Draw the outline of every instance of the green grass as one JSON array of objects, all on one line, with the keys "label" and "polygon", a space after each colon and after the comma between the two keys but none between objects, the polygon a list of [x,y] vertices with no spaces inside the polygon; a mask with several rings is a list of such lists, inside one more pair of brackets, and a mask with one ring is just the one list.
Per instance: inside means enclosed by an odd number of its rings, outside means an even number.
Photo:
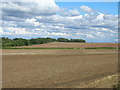
[{"label": "green grass", "polygon": [[22,48],[10,47],[4,47],[1,49],[118,49],[115,47],[93,47],[81,48]]},{"label": "green grass", "polygon": [[89,48],[84,48],[87,49],[118,49],[115,47],[87,47]]},{"label": "green grass", "polygon": [[117,81],[115,85],[113,85],[113,88],[118,88],[115,90],[120,90],[120,81]]},{"label": "green grass", "polygon": [[82,49],[80,48],[15,48],[11,47],[13,48],[1,48],[4,49]]}]

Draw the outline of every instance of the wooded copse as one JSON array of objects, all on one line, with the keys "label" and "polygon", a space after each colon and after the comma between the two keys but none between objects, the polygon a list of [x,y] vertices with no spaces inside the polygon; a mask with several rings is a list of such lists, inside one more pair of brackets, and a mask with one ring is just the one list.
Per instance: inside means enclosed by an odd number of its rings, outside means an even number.
[{"label": "wooded copse", "polygon": [[60,38],[56,39],[47,37],[48,38],[35,38],[29,39],[17,38],[11,39],[6,37],[2,37],[1,39],[2,43],[2,47],[8,47],[21,46],[27,46],[37,44],[42,44],[52,42],[76,42],[85,43],[86,41],[82,39],[74,39]]}]

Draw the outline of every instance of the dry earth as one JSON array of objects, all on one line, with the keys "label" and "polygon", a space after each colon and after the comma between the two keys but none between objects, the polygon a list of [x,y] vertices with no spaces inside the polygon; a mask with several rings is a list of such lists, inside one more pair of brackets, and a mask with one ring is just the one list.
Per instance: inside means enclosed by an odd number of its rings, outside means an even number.
[{"label": "dry earth", "polygon": [[[56,87],[63,88],[78,88],[83,87],[81,88],[87,87],[86,85],[93,87],[96,87],[92,84],[88,84],[94,82],[110,75],[112,75],[117,72],[118,66],[118,60],[117,56],[118,52],[116,49],[112,50],[95,50],[75,49],[58,49],[60,50],[55,49],[51,50],[47,49],[43,50],[44,49],[27,49],[29,50],[21,49],[16,49],[18,50],[12,49],[5,49],[3,50],[2,63],[3,68],[2,66],[3,73],[2,71],[3,79],[3,87],[6,88],[12,88],[16,87],[21,88],[44,88],[58,88]],[[99,85],[104,87],[101,88],[113,87],[112,86],[112,85],[107,86],[107,83],[101,83],[105,85]]]},{"label": "dry earth", "polygon": [[64,48],[79,48],[92,47],[118,47],[118,44],[116,43],[70,43],[66,42],[68,43],[60,42],[53,42],[51,43],[41,44],[29,46],[23,46],[21,47],[28,48],[32,48],[36,47],[36,48],[40,47],[43,48],[41,47],[47,48],[51,48],[56,47],[57,49],[57,47],[61,48],[59,47]]}]

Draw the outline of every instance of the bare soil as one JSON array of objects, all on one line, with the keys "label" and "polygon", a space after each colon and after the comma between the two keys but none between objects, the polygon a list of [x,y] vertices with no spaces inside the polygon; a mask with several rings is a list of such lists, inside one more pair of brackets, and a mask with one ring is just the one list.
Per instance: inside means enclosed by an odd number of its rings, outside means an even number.
[{"label": "bare soil", "polygon": [[23,48],[43,48],[41,47],[46,48],[53,48],[57,47],[56,48],[58,47],[61,48],[59,47],[64,48],[80,48],[93,47],[118,47],[118,44],[116,43],[70,43],[66,42],[68,43],[62,42],[51,42],[53,43],[40,44],[28,46],[20,46]]},{"label": "bare soil", "polygon": [[[20,88],[73,88],[86,87],[87,84],[93,82],[102,78],[113,74],[117,72],[118,68],[118,51],[116,50],[97,50],[71,49],[63,49],[65,50],[58,49],[60,50],[55,49],[51,50],[45,49],[46,50],[38,49],[32,49],[24,50],[26,49],[21,50],[15,49],[5,49],[3,50],[2,63],[2,67],[3,73],[2,71],[3,79],[3,88],[15,88],[13,87]],[[101,88],[106,88],[107,83],[104,83],[103,87]],[[91,86],[92,88],[92,83]],[[108,86],[111,87],[113,86]]]}]

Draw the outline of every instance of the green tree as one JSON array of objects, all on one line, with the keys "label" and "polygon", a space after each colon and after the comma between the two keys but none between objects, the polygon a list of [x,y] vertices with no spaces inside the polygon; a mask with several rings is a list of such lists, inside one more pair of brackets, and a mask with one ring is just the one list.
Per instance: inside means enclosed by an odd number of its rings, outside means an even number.
[{"label": "green tree", "polygon": [[58,38],[57,41],[60,42],[69,42],[69,39],[63,38]]},{"label": "green tree", "polygon": [[70,42],[78,42],[85,43],[85,40],[81,39],[70,39]]}]

